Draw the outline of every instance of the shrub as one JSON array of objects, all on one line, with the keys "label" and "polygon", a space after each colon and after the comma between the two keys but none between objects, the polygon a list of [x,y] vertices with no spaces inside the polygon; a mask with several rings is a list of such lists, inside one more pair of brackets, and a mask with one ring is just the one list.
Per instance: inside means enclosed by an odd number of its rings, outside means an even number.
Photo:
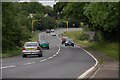
[{"label": "shrub", "polygon": [[82,41],[87,40],[89,40],[89,35],[84,33],[80,33],[82,34],[79,34],[78,39]]}]

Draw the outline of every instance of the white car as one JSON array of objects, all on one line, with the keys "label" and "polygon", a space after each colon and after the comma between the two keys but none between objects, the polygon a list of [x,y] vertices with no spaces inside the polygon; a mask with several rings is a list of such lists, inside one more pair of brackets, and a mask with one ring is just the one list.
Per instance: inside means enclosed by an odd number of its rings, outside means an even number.
[{"label": "white car", "polygon": [[42,49],[39,44],[38,42],[26,42],[23,47],[22,50],[22,55],[23,59],[25,57],[27,57],[27,55],[39,55],[37,56],[42,57]]},{"label": "white car", "polygon": [[54,32],[51,33],[52,36],[56,36],[56,33]]},{"label": "white car", "polygon": [[51,32],[55,32],[55,30],[53,29],[51,29]]}]

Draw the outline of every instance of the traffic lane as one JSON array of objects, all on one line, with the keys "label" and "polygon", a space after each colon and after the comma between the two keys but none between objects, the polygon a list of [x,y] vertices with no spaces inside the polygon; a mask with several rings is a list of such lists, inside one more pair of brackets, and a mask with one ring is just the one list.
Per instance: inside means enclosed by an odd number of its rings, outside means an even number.
[{"label": "traffic lane", "polygon": [[26,63],[34,62],[42,60],[47,58],[53,55],[58,51],[58,47],[54,44],[53,44],[48,35],[49,34],[47,34],[43,32],[42,31],[41,36],[42,34],[41,39],[43,39],[47,40],[50,44],[50,49],[48,50],[44,49],[46,50],[43,49],[43,57],[39,57],[35,56],[34,58],[34,56],[26,58],[22,58],[22,55],[14,56],[16,57],[4,58],[2,60],[2,64],[3,68],[5,66],[18,65],[16,66],[21,65],[22,65]]},{"label": "traffic lane", "polygon": [[92,67],[95,63],[95,60],[82,50],[80,48],[76,47],[62,47],[58,55],[53,58],[50,59],[44,62],[34,64],[34,65],[21,66],[9,69],[3,69],[3,78],[77,78],[87,70]]}]

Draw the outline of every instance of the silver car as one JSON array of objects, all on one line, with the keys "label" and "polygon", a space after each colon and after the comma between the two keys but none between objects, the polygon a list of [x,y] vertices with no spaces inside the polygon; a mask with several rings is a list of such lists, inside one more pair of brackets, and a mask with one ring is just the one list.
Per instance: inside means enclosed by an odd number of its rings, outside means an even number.
[{"label": "silver car", "polygon": [[23,54],[22,55],[23,59],[25,57],[27,57],[27,55],[39,55],[37,56],[42,57],[42,49],[39,44],[38,42],[26,42],[23,47],[22,52]]}]

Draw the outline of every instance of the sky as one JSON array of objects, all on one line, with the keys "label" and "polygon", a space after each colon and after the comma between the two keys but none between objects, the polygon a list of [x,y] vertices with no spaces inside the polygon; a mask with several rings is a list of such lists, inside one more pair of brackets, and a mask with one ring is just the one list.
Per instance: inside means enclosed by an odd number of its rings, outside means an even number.
[{"label": "sky", "polygon": [[52,7],[53,7],[53,5],[57,2],[53,1],[38,1],[41,3],[45,6],[48,5]]},{"label": "sky", "polygon": [[55,0],[31,0],[33,1],[29,0],[18,0],[21,2],[39,2],[43,4],[44,6],[48,5],[52,7],[54,7],[52,6],[56,3]]}]

